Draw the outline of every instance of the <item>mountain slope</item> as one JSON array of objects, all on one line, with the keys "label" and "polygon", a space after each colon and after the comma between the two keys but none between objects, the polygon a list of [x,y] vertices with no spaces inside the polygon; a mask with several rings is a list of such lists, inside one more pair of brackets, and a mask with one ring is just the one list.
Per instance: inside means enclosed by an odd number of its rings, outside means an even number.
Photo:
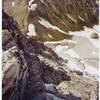
[{"label": "mountain slope", "polygon": [[[9,42],[4,41],[5,45],[3,45],[3,94],[3,100],[89,100],[93,99],[94,100],[98,100],[98,81],[94,78],[95,77],[85,73],[83,69],[83,72],[75,70],[71,70],[67,64],[68,64],[67,60],[63,60],[62,58],[58,57],[56,53],[50,48],[46,47],[43,43],[37,41],[36,39],[30,38],[25,37],[21,32],[19,26],[17,22],[13,20],[13,17],[8,15],[7,13],[3,12],[3,30],[6,30],[8,33],[4,33],[3,32],[4,36],[10,34],[10,37],[6,39],[9,41]],[[13,45],[9,44],[12,40]],[[17,73],[12,73],[12,69],[15,72]],[[11,38],[10,40],[8,39]]]},{"label": "mountain slope", "polygon": [[32,36],[36,38],[41,41],[56,41],[66,39],[72,39],[72,35],[71,35],[67,32],[72,31],[78,31],[84,29],[83,26],[90,27],[91,27],[96,24],[98,24],[98,0],[61,0],[25,0],[27,1],[20,0],[16,0],[10,1],[10,3],[5,0],[3,2],[3,9],[7,11],[14,16],[15,20],[17,20],[24,35]]}]

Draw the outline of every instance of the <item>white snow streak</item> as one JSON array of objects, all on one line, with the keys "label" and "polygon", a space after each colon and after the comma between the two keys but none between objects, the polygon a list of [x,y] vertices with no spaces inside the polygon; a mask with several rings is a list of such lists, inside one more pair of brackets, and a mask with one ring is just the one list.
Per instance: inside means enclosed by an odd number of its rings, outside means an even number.
[{"label": "white snow streak", "polygon": [[14,7],[15,6],[15,2],[12,2],[12,7]]},{"label": "white snow streak", "polygon": [[48,34],[49,39],[50,38],[53,38],[52,35]]},{"label": "white snow streak", "polygon": [[48,28],[53,28],[51,29],[56,30],[62,33],[67,34],[67,33],[55,26],[51,24],[47,21],[42,18],[40,18],[39,23],[45,27]]}]

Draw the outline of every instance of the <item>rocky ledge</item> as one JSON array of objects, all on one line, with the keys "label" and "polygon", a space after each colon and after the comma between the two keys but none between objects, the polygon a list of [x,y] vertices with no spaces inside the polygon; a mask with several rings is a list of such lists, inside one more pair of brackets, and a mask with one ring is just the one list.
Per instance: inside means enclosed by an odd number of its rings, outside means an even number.
[{"label": "rocky ledge", "polygon": [[98,100],[98,82],[93,76],[87,75],[88,76],[87,78],[84,72],[83,72],[71,70],[68,66],[68,61],[61,58],[57,56],[57,55],[51,48],[47,47],[42,43],[37,41],[34,37],[31,37],[31,38],[23,36],[20,30],[18,23],[14,20],[12,19],[14,18],[3,11],[3,26],[2,24],[3,30],[3,53],[2,62],[3,76],[2,80],[3,80],[2,84],[3,96],[3,100]]}]

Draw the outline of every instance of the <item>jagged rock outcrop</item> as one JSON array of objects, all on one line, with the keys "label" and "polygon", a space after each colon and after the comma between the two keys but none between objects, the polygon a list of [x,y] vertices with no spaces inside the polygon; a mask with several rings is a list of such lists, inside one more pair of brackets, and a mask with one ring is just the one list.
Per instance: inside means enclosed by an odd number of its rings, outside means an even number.
[{"label": "jagged rock outcrop", "polygon": [[2,72],[3,76],[2,74],[3,78],[2,79],[3,88],[2,86],[3,90],[2,93],[3,91],[3,95],[9,88],[15,87],[14,86],[16,83],[18,76],[19,70],[19,66],[20,66],[18,62],[18,58],[14,56],[15,52],[17,51],[18,52],[16,47],[12,47],[12,48],[4,52],[3,51],[2,64],[2,68],[3,74]]},{"label": "jagged rock outcrop", "polygon": [[95,39],[99,39],[99,35],[96,33],[92,33],[91,36],[91,38]]},{"label": "jagged rock outcrop", "polygon": [[[66,61],[59,57],[57,55],[53,50],[47,47],[42,43],[37,41],[37,40],[32,37],[25,37],[21,32],[18,23],[14,21],[13,17],[9,15],[3,11],[3,26],[2,24],[3,30],[7,30],[8,34],[12,37],[7,37],[6,39],[3,37],[5,45],[3,45],[3,52],[10,56],[11,63],[13,65],[9,66],[7,65],[10,64],[10,63],[6,58],[7,56],[3,58],[4,62],[6,60],[5,64],[3,63],[3,73],[4,71],[3,80],[3,100],[98,100],[98,81],[96,80],[91,76],[85,77],[85,73],[78,71],[73,71],[69,68],[67,64],[67,59]],[[5,41],[10,39],[14,45],[7,46],[9,42],[5,43]],[[11,77],[11,76],[5,76],[8,74],[5,72],[11,73],[12,76],[12,81],[9,81]],[[15,75],[13,75],[12,70],[13,68],[13,70]],[[6,68],[6,64],[8,69],[4,70]],[[6,87],[7,84],[7,89]]]}]

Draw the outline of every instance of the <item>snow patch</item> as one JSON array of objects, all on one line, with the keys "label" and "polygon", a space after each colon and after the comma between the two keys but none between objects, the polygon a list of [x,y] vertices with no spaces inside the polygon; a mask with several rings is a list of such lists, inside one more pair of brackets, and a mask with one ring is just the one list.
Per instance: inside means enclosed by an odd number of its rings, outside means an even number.
[{"label": "snow patch", "polygon": [[64,39],[65,40],[57,41],[48,41],[44,42],[45,46],[47,44],[53,44],[66,43],[71,43],[75,44],[76,42],[72,40],[68,40]]},{"label": "snow patch", "polygon": [[66,60],[67,59],[69,59],[69,57],[77,58],[81,58],[80,57],[73,49],[68,49],[70,48],[69,45],[63,46],[60,45],[56,46],[55,52],[61,57]]},{"label": "snow patch", "polygon": [[78,71],[83,72],[83,71],[85,68],[84,63],[83,65],[80,61],[80,59],[73,58],[69,58],[68,63],[69,68],[73,70],[74,71]]},{"label": "snow patch", "polygon": [[60,41],[52,41],[48,42],[48,41],[43,44],[48,45],[46,46],[50,47],[56,52],[58,56],[66,60],[67,58],[68,62],[68,63],[65,64],[68,66],[69,66],[69,68],[75,71],[80,71],[86,74],[87,75],[83,77],[85,77],[89,75],[92,76],[98,80],[99,73],[98,69],[99,63],[98,65],[99,61],[98,63],[99,55],[99,49],[98,51],[99,45],[99,39],[93,39],[89,36],[93,33],[97,33],[99,36],[99,25],[96,25],[92,28],[90,28],[84,27],[84,30],[80,31],[70,32],[69,33],[74,36],[73,37],[72,40],[65,40],[67,39]]},{"label": "snow patch", "polygon": [[36,36],[35,26],[33,24],[29,24],[28,27],[28,31],[30,31],[26,34],[29,36]]},{"label": "snow patch", "polygon": [[67,14],[67,15],[73,22],[77,23],[77,22],[74,18]]},{"label": "snow patch", "polygon": [[53,38],[52,35],[48,34],[49,39],[50,38]]},{"label": "snow patch", "polygon": [[[33,3],[34,2],[34,0],[29,1],[29,7],[28,8],[29,10],[35,11],[36,8],[37,8],[37,4]],[[32,3],[33,3],[33,4]]]},{"label": "snow patch", "polygon": [[57,53],[62,52],[62,50],[66,50],[70,47],[68,46],[63,46],[60,45],[56,46],[56,52],[59,52]]},{"label": "snow patch", "polygon": [[66,54],[70,55],[70,57],[76,58],[80,58],[80,56],[72,49],[68,49],[70,50],[66,51]]},{"label": "snow patch", "polygon": [[92,27],[94,28],[89,28],[84,26],[84,30],[80,31],[76,31],[72,32],[70,30],[69,34],[72,35],[76,36],[80,36],[88,38],[91,42],[92,44],[93,42],[93,45],[97,48],[99,48],[99,39],[91,39],[91,37],[90,37],[92,33],[96,33],[99,34],[99,25],[95,25],[95,26]]},{"label": "snow patch", "polygon": [[42,3],[45,3],[43,2],[45,1],[41,0]]},{"label": "snow patch", "polygon": [[14,7],[15,6],[15,2],[12,2],[12,7]]},{"label": "snow patch", "polygon": [[27,8],[30,10],[35,11],[36,7],[37,9],[37,4],[33,4],[29,7]]},{"label": "snow patch", "polygon": [[85,21],[82,17],[78,15],[78,18],[84,22]]},{"label": "snow patch", "polygon": [[67,33],[55,26],[51,24],[47,21],[41,18],[40,17],[39,23],[45,27],[47,28],[51,28],[65,34],[67,34]]},{"label": "snow patch", "polygon": [[32,2],[34,2],[34,0],[30,0],[29,2],[29,6],[31,6]]},{"label": "snow patch", "polygon": [[100,52],[93,51],[92,54],[93,55],[96,57],[98,57],[99,53]]},{"label": "snow patch", "polygon": [[87,64],[85,64],[85,72],[90,73],[88,74],[99,76],[99,71],[94,67],[92,67]]}]

